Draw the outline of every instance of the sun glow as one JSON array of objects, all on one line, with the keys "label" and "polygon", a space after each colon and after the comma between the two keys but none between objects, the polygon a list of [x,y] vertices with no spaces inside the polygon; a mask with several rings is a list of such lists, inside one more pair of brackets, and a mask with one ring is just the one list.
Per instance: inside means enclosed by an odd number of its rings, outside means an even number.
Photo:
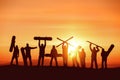
[{"label": "sun glow", "polygon": [[78,48],[78,46],[80,46],[79,51],[81,51],[81,48],[86,45],[83,43],[79,43],[82,41],[74,40],[70,40],[72,41],[68,43],[70,43],[70,45],[68,49],[68,54],[72,57],[74,57],[76,54],[76,52]]}]

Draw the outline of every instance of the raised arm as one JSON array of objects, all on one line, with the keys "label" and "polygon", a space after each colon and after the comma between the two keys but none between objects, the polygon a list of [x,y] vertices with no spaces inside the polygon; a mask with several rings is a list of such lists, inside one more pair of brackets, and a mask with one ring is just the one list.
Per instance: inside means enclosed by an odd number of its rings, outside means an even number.
[{"label": "raised arm", "polygon": [[38,46],[40,47],[40,39],[38,42]]},{"label": "raised arm", "polygon": [[92,52],[92,47],[91,49],[92,44],[90,43],[89,47]]},{"label": "raised arm", "polygon": [[98,46],[96,46],[96,50],[98,53],[99,49]]},{"label": "raised arm", "polygon": [[44,45],[46,48],[46,40],[44,40]]}]

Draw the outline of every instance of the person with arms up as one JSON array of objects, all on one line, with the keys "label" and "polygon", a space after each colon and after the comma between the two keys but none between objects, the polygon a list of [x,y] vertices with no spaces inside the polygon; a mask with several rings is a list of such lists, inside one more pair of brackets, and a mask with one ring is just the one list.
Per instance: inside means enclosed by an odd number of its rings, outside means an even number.
[{"label": "person with arms up", "polygon": [[44,40],[44,44],[40,44],[40,39],[38,43],[39,49],[39,57],[38,61],[38,65],[39,67],[42,59],[42,63],[41,66],[45,65],[44,64],[44,57],[46,44],[46,40]]},{"label": "person with arms up", "polygon": [[98,69],[97,60],[97,54],[99,51],[99,50],[98,46],[92,48],[92,43],[90,43],[89,47],[92,53],[91,56],[91,68],[93,68],[93,64],[95,64],[95,68]]}]

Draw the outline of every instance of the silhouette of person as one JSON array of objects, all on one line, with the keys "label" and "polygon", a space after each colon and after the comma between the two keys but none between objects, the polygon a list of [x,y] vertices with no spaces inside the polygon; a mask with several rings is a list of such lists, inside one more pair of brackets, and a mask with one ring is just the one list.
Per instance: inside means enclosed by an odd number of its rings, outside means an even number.
[{"label": "silhouette of person", "polygon": [[72,59],[74,68],[76,64],[77,66],[78,67],[79,67],[79,63],[77,59],[78,55],[79,54],[80,54],[81,45],[80,47],[79,45],[73,53]]},{"label": "silhouette of person", "polygon": [[25,50],[26,49],[22,47],[21,50],[23,60],[24,64],[24,66],[27,66],[27,60]]},{"label": "silhouette of person", "polygon": [[101,56],[102,58],[102,69],[105,68],[107,68],[107,58],[110,53],[114,47],[114,44],[111,44],[111,45],[107,51],[104,50],[104,48],[102,48]]},{"label": "silhouette of person", "polygon": [[103,67],[107,68],[107,54],[105,50],[104,49],[103,47],[102,50],[101,54],[102,60],[102,68],[105,68]]},{"label": "silhouette of person", "polygon": [[63,58],[63,65],[66,66],[67,66],[68,58],[68,43],[67,42],[63,42],[62,46]]},{"label": "silhouette of person", "polygon": [[42,63],[41,66],[45,65],[44,64],[44,57],[46,44],[46,40],[44,40],[44,46],[42,43],[40,46],[40,39],[38,43],[39,49],[39,57],[38,62],[38,66],[40,66],[41,59],[42,59]]},{"label": "silhouette of person", "polygon": [[81,66],[83,68],[85,68],[85,60],[86,54],[83,48],[82,49],[79,55]]},{"label": "silhouette of person", "polygon": [[16,65],[18,65],[18,63],[19,51],[18,45],[17,44],[14,48],[12,59],[10,64],[12,65],[13,63],[14,58],[16,61]]},{"label": "silhouette of person", "polygon": [[30,64],[30,66],[32,66],[31,55],[31,49],[34,49],[38,47],[30,47],[28,43],[27,43],[25,48],[26,52],[26,62],[28,57],[29,58]]},{"label": "silhouette of person", "polygon": [[93,63],[95,63],[95,68],[98,69],[97,60],[97,52],[99,52],[99,50],[98,46],[94,47],[93,48],[92,50],[92,44],[90,42],[90,46],[89,46],[92,53],[91,56],[91,68],[93,68]]},{"label": "silhouette of person", "polygon": [[51,50],[51,54],[50,52],[51,56],[50,66],[52,66],[52,62],[54,58],[55,59],[56,65],[57,66],[58,66],[57,57],[57,53],[58,55],[57,48],[56,50],[55,46],[54,44]]}]

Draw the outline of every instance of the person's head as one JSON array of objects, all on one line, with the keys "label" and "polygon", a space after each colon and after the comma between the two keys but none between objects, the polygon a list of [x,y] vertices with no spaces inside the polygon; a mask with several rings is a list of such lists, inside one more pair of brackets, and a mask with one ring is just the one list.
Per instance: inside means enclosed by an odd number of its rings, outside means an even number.
[{"label": "person's head", "polygon": [[15,48],[18,49],[18,45],[16,45]]},{"label": "person's head", "polygon": [[14,40],[16,37],[17,36],[13,36]]},{"label": "person's head", "polygon": [[84,48],[82,48],[82,51],[84,51]]},{"label": "person's head", "polygon": [[104,51],[104,48],[101,49]]},{"label": "person's head", "polygon": [[54,50],[55,49],[55,45],[53,45]]},{"label": "person's head", "polygon": [[18,45],[16,45],[16,48],[18,48]]},{"label": "person's head", "polygon": [[82,48],[79,44],[78,48]]},{"label": "person's head", "polygon": [[93,46],[93,50],[96,50],[95,46],[94,48]]},{"label": "person's head", "polygon": [[26,45],[27,46],[29,46],[28,42]]},{"label": "person's head", "polygon": [[76,48],[81,49],[82,47],[80,45]]},{"label": "person's head", "polygon": [[40,45],[43,46],[43,44]]},{"label": "person's head", "polygon": [[68,45],[67,42],[63,41],[63,46],[67,46]]}]

